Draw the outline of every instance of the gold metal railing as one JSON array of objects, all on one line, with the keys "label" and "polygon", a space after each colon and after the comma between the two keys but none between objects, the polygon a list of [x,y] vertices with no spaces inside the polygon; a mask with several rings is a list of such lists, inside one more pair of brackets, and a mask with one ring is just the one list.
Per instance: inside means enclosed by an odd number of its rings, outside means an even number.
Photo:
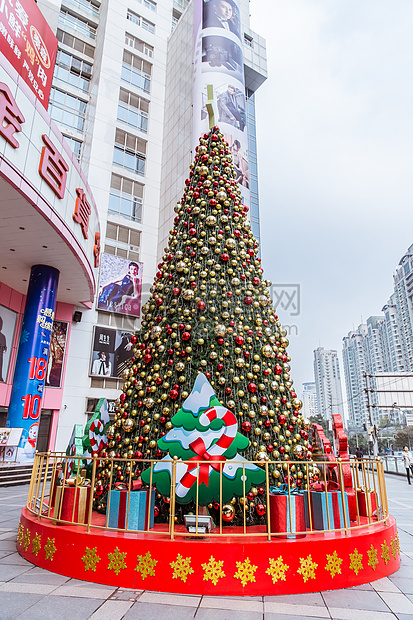
[{"label": "gold metal railing", "polygon": [[[149,489],[154,488],[153,479],[155,460],[132,461],[128,459],[85,459],[81,457],[70,457],[63,453],[36,453],[27,501],[27,509],[40,520],[48,519],[58,524],[85,526],[88,532],[92,529],[126,532],[152,531],[172,539],[189,534],[184,527],[176,524],[175,517],[178,502],[176,496],[177,460],[171,460],[171,477],[169,511],[169,523],[162,526],[156,524],[154,529],[150,530],[150,516],[153,506],[152,493],[149,494],[144,528],[137,530],[129,527],[129,513],[133,473],[136,468],[150,467]],[[266,506],[265,525],[250,528],[247,523],[248,508],[245,461],[241,462],[243,469],[243,514],[242,525],[231,527],[224,525],[222,517],[223,499],[223,468],[225,461],[218,461],[220,477],[218,510],[219,520],[208,536],[213,537],[243,536],[266,537],[269,541],[274,536],[303,535],[302,530],[274,531],[271,527],[272,502],[270,496],[277,487],[277,480],[272,476],[273,471],[282,471],[287,482],[282,491],[288,497],[287,508],[289,512],[289,521],[292,522],[292,497],[296,492],[291,483],[291,473],[295,471],[297,465],[306,469],[305,476],[306,480],[315,465],[319,471],[318,485],[325,488],[318,492],[326,494],[327,529],[316,529],[309,488],[299,492],[307,497],[306,505],[307,535],[325,532],[337,532],[347,535],[350,530],[368,527],[375,523],[386,523],[389,515],[382,460],[378,459],[324,462],[280,461],[252,462],[265,472],[264,492],[262,502]],[[113,475],[115,466],[126,462],[130,465],[127,479],[123,481],[127,491],[127,502],[125,528],[109,528],[103,516],[93,511],[93,494],[98,468],[103,463],[110,464],[109,488],[113,488],[116,481]],[[327,498],[329,478],[328,471],[334,470],[343,516],[342,527],[336,529]],[[68,486],[74,489],[72,514],[62,519],[63,497]],[[198,521],[203,511],[199,504],[199,484],[196,488],[195,505],[196,532],[198,532]],[[89,472],[89,480],[85,481],[78,475],[68,479],[69,470],[81,472],[86,466]],[[353,499],[345,490],[345,477],[348,485],[349,472],[356,495]],[[353,520],[349,521],[346,502],[353,502]],[[359,494],[364,495],[364,515],[360,514]],[[81,520],[75,518],[79,511],[80,499],[85,509]],[[199,482],[201,462],[196,464],[196,478]],[[190,533],[191,537],[204,537],[205,533]],[[111,495],[109,491],[106,511],[110,510]]]}]

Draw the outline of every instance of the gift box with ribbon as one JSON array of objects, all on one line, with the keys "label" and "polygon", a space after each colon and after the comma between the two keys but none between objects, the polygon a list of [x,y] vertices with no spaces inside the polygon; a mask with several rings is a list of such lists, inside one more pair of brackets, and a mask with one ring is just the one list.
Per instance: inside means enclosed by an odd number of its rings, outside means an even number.
[{"label": "gift box with ribbon", "polygon": [[54,518],[64,521],[79,523],[87,523],[90,504],[92,496],[91,490],[90,481],[78,477],[76,485],[76,478],[71,478],[66,480],[64,485],[60,486],[56,486],[54,511],[53,514]]},{"label": "gift box with ribbon", "polygon": [[365,517],[372,517],[377,515],[377,497],[375,491],[367,490],[357,489],[356,493],[359,515]]},{"label": "gift box with ribbon", "polygon": [[[350,525],[350,519],[347,494],[337,490],[312,490],[308,491],[304,491],[303,496],[305,508],[305,517],[307,526],[317,530],[340,529]],[[344,501],[344,510],[343,507],[343,499]],[[344,515],[346,515],[346,522],[344,516]]]},{"label": "gift box with ribbon", "polygon": [[56,490],[62,476],[62,463],[57,463],[53,471],[50,486],[50,501],[49,503],[51,508],[55,507],[56,495]]},{"label": "gift box with ribbon", "polygon": [[291,489],[289,494],[287,484],[280,487],[271,487],[269,496],[270,512],[270,528],[271,534],[275,534],[279,532],[287,533],[279,536],[289,538],[300,538],[306,536],[304,501],[302,493],[296,489]]},{"label": "gift box with ribbon", "polygon": [[148,515],[149,513],[149,528],[153,528],[154,522],[155,490],[149,491],[148,489],[140,490],[129,490],[126,488],[118,488],[110,491],[108,503],[108,509],[106,517],[106,527],[117,529],[137,530],[142,531],[148,528]]}]

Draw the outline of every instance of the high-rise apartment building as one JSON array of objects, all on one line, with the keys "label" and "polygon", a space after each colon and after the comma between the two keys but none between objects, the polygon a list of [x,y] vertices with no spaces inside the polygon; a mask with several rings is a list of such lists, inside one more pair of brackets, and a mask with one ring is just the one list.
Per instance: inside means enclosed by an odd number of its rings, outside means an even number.
[{"label": "high-rise apartment building", "polygon": [[398,325],[404,351],[406,370],[413,371],[413,245],[411,245],[401,259],[393,276]]},{"label": "high-rise apartment building", "polygon": [[[98,207],[101,224],[101,249],[104,254],[136,264],[142,277],[142,304],[151,285],[171,227],[174,205],[181,197],[189,165],[193,159],[193,124],[194,0],[39,0],[38,5],[58,39],[57,57],[48,112],[68,142],[86,175]],[[87,311],[83,306],[76,309],[82,313],[81,320],[72,326],[64,384],[63,406],[51,426],[49,446],[64,450],[75,423],[83,424],[99,398],[103,396],[113,403],[123,382],[120,377],[113,377],[114,351],[125,353],[130,335],[139,327],[139,319],[116,311],[115,304],[110,302],[116,283],[102,291],[102,264],[100,278],[100,294],[106,297],[106,310],[98,309],[97,299]],[[250,211],[253,232],[259,238],[258,188],[255,119],[255,92],[266,78],[265,40],[249,29],[249,0],[241,0],[239,20],[242,26],[240,45],[243,49],[245,84],[245,108],[243,112],[248,135]],[[102,364],[100,347],[112,341],[109,364]]]},{"label": "high-rise apartment building", "polygon": [[302,384],[302,399],[303,405],[302,409],[303,411],[303,415],[307,418],[313,417],[318,414],[318,410],[317,393],[316,386],[315,382],[306,382]]},{"label": "high-rise apartment building", "polygon": [[314,352],[314,372],[318,406],[318,413],[322,415],[325,419],[330,420],[332,415],[336,413],[340,414],[344,420],[344,414],[341,384],[339,362],[336,350],[326,350],[322,347],[318,347]]}]

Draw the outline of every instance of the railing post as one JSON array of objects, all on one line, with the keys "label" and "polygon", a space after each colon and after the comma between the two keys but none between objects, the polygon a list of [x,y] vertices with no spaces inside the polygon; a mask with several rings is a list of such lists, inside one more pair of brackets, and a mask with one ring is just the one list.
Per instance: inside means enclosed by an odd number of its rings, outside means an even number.
[{"label": "railing post", "polygon": [[47,456],[45,471],[43,481],[42,491],[40,503],[40,508],[38,518],[39,521],[41,519],[43,504],[46,487],[48,470],[49,465],[50,451],[46,452]]},{"label": "railing post", "polygon": [[338,457],[337,461],[338,461],[339,472],[340,488],[342,505],[343,511],[345,531],[345,535],[348,536],[348,524],[346,508],[345,499],[344,492],[345,494],[344,485],[344,480],[342,468],[342,459]]},{"label": "railing post", "polygon": [[35,482],[37,475],[39,456],[36,450],[31,477],[28,494],[27,503],[26,505],[29,510],[31,505],[33,509],[33,499],[32,495],[33,493],[33,489],[35,485]]},{"label": "railing post", "polygon": [[93,502],[93,496],[95,481],[96,472],[97,460],[97,454],[94,454],[92,460],[92,466],[91,489],[91,494],[90,498],[88,514],[87,523],[87,532],[90,532],[91,518],[92,514]]}]

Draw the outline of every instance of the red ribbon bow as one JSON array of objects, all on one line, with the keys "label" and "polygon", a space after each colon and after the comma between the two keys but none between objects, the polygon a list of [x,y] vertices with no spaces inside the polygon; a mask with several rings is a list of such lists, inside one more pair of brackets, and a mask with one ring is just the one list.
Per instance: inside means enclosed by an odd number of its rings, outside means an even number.
[{"label": "red ribbon bow", "polygon": [[187,460],[187,471],[181,479],[181,484],[189,488],[192,486],[194,477],[191,473],[197,466],[200,462],[199,469],[199,479],[198,477],[199,484],[203,482],[208,486],[209,480],[209,468],[211,467],[217,471],[220,471],[220,464],[215,462],[227,460],[222,456],[213,456],[208,454],[204,442],[200,437],[193,442],[189,446],[197,455]]}]

